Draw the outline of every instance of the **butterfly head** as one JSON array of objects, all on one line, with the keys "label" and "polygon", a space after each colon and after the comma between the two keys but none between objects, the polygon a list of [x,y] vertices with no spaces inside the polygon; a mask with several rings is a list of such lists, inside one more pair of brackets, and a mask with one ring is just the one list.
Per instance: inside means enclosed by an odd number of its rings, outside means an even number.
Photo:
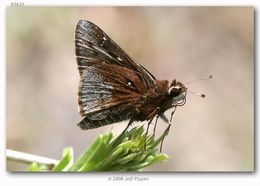
[{"label": "butterfly head", "polygon": [[169,89],[168,88],[168,93],[172,98],[174,103],[184,100],[185,100],[187,91],[187,88],[180,82],[176,81],[176,79],[174,79],[171,83]]}]

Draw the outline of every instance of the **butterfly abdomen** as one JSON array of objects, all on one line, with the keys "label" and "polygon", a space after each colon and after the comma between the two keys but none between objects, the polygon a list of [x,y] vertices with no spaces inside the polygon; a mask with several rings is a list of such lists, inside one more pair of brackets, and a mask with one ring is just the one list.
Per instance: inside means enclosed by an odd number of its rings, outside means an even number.
[{"label": "butterfly abdomen", "polygon": [[100,120],[92,120],[87,117],[85,117],[79,124],[78,122],[78,126],[82,129],[85,130],[92,129],[107,125],[114,123],[114,119],[110,117],[111,118],[108,118]]},{"label": "butterfly abdomen", "polygon": [[84,116],[86,117],[79,123],[78,124],[79,127],[84,130],[92,129],[107,125],[114,123],[120,122],[126,120],[130,118],[131,116],[130,117],[131,112],[127,109],[122,108],[121,110],[117,107],[113,107],[109,109],[108,109],[98,112],[90,113]]},{"label": "butterfly abdomen", "polygon": [[110,124],[118,122],[124,120],[124,119],[119,116],[121,115],[116,115],[114,116],[110,116],[100,120],[93,120],[88,117],[86,117],[79,123],[78,124],[79,127],[84,130],[92,129],[107,125],[111,125]]}]

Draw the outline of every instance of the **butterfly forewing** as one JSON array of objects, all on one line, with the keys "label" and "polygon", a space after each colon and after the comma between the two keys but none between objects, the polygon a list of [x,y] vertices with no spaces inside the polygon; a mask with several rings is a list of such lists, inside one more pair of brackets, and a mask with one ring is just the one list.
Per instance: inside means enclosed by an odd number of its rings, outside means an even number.
[{"label": "butterfly forewing", "polygon": [[134,71],[139,72],[139,75],[143,78],[144,82],[150,87],[156,86],[155,78],[145,69],[141,65],[134,62],[111,38],[96,25],[88,21],[82,20],[78,22],[76,29],[75,41],[76,47],[76,51],[77,61],[80,72],[86,68],[90,64],[88,62],[94,61],[98,61],[121,66],[130,69]]}]

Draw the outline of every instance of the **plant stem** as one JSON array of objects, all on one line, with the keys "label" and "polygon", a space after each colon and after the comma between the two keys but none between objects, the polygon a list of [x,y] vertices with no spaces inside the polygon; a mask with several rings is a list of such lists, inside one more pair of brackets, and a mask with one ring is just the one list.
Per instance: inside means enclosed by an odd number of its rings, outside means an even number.
[{"label": "plant stem", "polygon": [[30,164],[34,162],[41,164],[47,165],[50,169],[51,168],[58,164],[59,162],[60,161],[56,160],[40,156],[34,155],[27,153],[25,153],[13,150],[8,149],[7,148],[6,153],[7,160],[12,161],[19,162],[23,163]]}]

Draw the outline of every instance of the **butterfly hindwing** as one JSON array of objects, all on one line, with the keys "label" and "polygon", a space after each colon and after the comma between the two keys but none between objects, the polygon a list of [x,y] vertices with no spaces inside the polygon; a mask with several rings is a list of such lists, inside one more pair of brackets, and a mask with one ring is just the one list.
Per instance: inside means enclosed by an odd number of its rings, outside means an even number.
[{"label": "butterfly hindwing", "polygon": [[79,94],[78,98],[79,108],[81,115],[87,117],[82,121],[79,125],[84,129],[95,128],[101,125],[107,125],[116,122],[122,121],[130,118],[131,114],[134,110],[140,103],[139,101],[142,96],[142,92],[147,88],[140,78],[135,72],[123,67],[108,64],[104,64],[96,63],[89,67],[84,70],[81,75],[81,79],[79,89]]},{"label": "butterfly hindwing", "polygon": [[[146,88],[141,82],[141,80],[138,75],[134,74],[136,73],[125,68],[107,64],[101,64],[96,63],[96,65],[92,64],[92,66],[87,68],[82,74],[79,89],[79,100],[80,112],[84,117],[84,115],[106,109],[110,107],[125,103],[126,102],[131,102],[135,99],[140,98],[142,90]],[[137,83],[135,84],[131,82]]]}]

